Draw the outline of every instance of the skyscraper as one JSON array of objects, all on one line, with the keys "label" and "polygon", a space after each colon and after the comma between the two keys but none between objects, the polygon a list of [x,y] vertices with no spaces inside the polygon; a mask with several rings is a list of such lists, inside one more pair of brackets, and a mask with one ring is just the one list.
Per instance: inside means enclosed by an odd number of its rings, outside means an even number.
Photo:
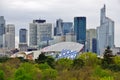
[{"label": "skyscraper", "polygon": [[97,53],[97,38],[93,38],[92,41],[92,52]]},{"label": "skyscraper", "polygon": [[5,34],[5,21],[4,16],[0,16],[0,48],[3,48],[3,34]]},{"label": "skyscraper", "polygon": [[46,23],[46,21],[44,20],[33,20],[33,23],[30,23],[30,25],[29,30],[30,30],[29,34],[30,40],[29,38],[30,43],[29,41],[30,47],[38,47],[43,43],[41,42],[46,41],[46,45],[48,40],[49,41],[52,37],[52,24],[50,23]]},{"label": "skyscraper", "polygon": [[58,36],[59,35],[63,35],[62,30],[62,26],[63,20],[61,19],[57,19],[56,24],[56,35]]},{"label": "skyscraper", "polygon": [[19,43],[27,43],[27,37],[28,39],[27,33],[27,29],[20,29],[19,32]]},{"label": "skyscraper", "polygon": [[29,26],[29,46],[34,47],[32,46],[37,46],[37,23],[30,23]]},{"label": "skyscraper", "polygon": [[4,35],[5,41],[5,43],[4,44],[6,49],[9,50],[16,48],[15,47],[15,25],[11,24],[9,24],[6,26],[5,33],[5,37]]},{"label": "skyscraper", "polygon": [[19,30],[19,50],[22,51],[27,51],[28,47],[27,40],[28,36],[27,29],[22,28],[22,29]]},{"label": "skyscraper", "polygon": [[74,20],[74,30],[76,37],[77,42],[78,42],[85,45],[86,39],[86,17],[75,17]]},{"label": "skyscraper", "polygon": [[106,16],[106,9],[105,4],[104,6],[101,10],[100,22],[100,26],[98,27],[97,28],[97,52],[99,55],[103,55],[103,53],[106,47],[108,46],[112,48],[114,47],[114,21],[107,17]]},{"label": "skyscraper", "polygon": [[87,42],[86,46],[86,50],[89,51],[93,52],[93,47],[95,52],[95,47],[98,47],[96,46],[97,44],[95,41],[95,40],[97,36],[97,34],[96,29],[88,29],[86,33],[86,42]]},{"label": "skyscraper", "polygon": [[63,35],[67,35],[65,34],[70,33],[72,32],[73,23],[71,22],[63,22],[62,25],[62,31]]},{"label": "skyscraper", "polygon": [[33,20],[33,23],[30,23],[29,26],[29,46],[32,47],[37,46],[37,24],[44,23],[46,22],[46,20],[42,20],[40,19],[38,20]]},{"label": "skyscraper", "polygon": [[52,39],[52,24],[50,23],[39,23],[41,24],[37,24],[37,44],[40,45],[42,41],[46,41],[46,42]]}]

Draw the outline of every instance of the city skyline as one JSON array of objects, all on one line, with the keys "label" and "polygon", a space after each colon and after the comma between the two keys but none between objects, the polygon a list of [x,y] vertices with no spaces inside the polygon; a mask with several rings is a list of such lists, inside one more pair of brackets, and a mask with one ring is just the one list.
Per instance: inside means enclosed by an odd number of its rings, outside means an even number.
[{"label": "city skyline", "polygon": [[[34,1],[30,0],[22,1],[24,0],[16,0],[18,1],[12,0],[2,0],[0,4],[0,11],[1,11],[0,15],[5,17],[6,23],[9,24],[15,24],[16,28],[17,27],[16,31],[17,31],[21,28],[26,28],[28,29],[30,21],[31,23],[33,19],[37,19],[39,18],[46,19],[48,23],[49,22],[50,22],[54,24],[56,19],[60,18],[64,20],[65,21],[71,21],[73,22],[74,17],[79,16],[86,16],[87,18],[87,29],[92,28],[97,28],[95,27],[99,26],[100,18],[100,8],[105,4],[106,4],[107,14],[111,19],[115,21],[115,44],[116,46],[120,46],[120,42],[119,33],[120,27],[119,29],[120,24],[119,21],[120,21],[119,17],[120,9],[120,2],[119,0],[109,1],[111,0],[106,1],[102,0],[86,0],[76,1],[76,2],[72,0],[65,0],[67,1],[60,0],[56,0],[46,1],[38,0]],[[18,33],[16,32],[16,38],[18,35]],[[21,8],[18,7],[20,6]],[[9,15],[8,13],[9,11]],[[89,15],[88,13],[89,11]]]}]

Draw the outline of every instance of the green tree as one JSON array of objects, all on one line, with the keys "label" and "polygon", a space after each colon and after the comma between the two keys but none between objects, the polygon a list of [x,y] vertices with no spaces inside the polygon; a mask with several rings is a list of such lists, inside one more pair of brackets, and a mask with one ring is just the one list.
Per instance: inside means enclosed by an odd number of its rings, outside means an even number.
[{"label": "green tree", "polygon": [[6,61],[10,59],[7,57],[0,57],[0,63],[6,62]]},{"label": "green tree", "polygon": [[39,68],[42,70],[48,69],[52,68],[46,63],[41,63],[40,65],[39,63]]},{"label": "green tree", "polygon": [[33,64],[29,63],[22,63],[20,67],[16,70],[14,78],[16,79],[14,80],[40,80],[41,78],[41,70],[40,72],[39,68],[35,67]]},{"label": "green tree", "polygon": [[48,65],[52,68],[55,68],[55,59],[53,57],[49,56],[48,55],[46,61]]},{"label": "green tree", "polygon": [[112,59],[114,60],[114,64],[120,65],[120,56],[116,56]]},{"label": "green tree", "polygon": [[36,62],[39,63],[45,63],[47,58],[45,55],[45,53],[41,53],[38,58],[37,60],[36,58]]},{"label": "green tree", "polygon": [[72,67],[73,61],[71,59],[63,58],[56,61],[56,69],[61,71],[65,69],[68,70]]},{"label": "green tree", "polygon": [[6,80],[4,79],[5,75],[4,77],[4,73],[1,69],[0,71],[0,80]]},{"label": "green tree", "polygon": [[3,70],[5,78],[5,80],[9,80],[13,78],[14,76],[15,70],[19,68],[17,67],[19,67],[21,63],[19,59],[15,58],[11,59],[13,58],[10,59],[5,62],[1,64],[0,69]]},{"label": "green tree", "polygon": [[46,63],[52,67],[50,68],[54,68],[55,64],[55,59],[50,56],[45,56],[45,53],[41,53],[38,58],[37,60],[36,58],[36,62],[40,64],[41,63],[45,63],[48,62]]},{"label": "green tree", "polygon": [[84,63],[82,59],[74,59],[73,62],[73,68],[78,69],[83,67],[84,65]]},{"label": "green tree", "polygon": [[102,65],[103,68],[108,68],[110,64],[113,64],[114,63],[113,58],[112,50],[111,50],[109,46],[105,49],[104,54],[101,65]]},{"label": "green tree", "polygon": [[78,57],[78,58],[83,60],[86,66],[95,66],[99,64],[99,61],[96,54],[95,53],[87,52],[82,54]]},{"label": "green tree", "polygon": [[109,58],[113,57],[113,55],[112,51],[108,45],[104,52],[104,58],[110,59]]},{"label": "green tree", "polygon": [[55,80],[57,76],[58,73],[57,72],[55,69],[46,69],[42,71],[43,76],[42,79],[43,80]]}]

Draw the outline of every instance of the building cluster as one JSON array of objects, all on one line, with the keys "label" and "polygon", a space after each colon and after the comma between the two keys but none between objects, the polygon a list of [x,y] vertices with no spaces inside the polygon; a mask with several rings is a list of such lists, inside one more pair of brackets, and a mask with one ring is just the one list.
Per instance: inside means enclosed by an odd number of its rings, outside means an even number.
[{"label": "building cluster", "polygon": [[[76,42],[84,45],[83,51],[88,51],[96,53],[99,55],[103,55],[103,52],[106,47],[109,46],[112,48],[114,48],[114,20],[113,22],[110,18],[106,17],[106,9],[105,4],[104,6],[101,10],[100,21],[100,26],[95,29],[86,29],[86,21],[87,23],[86,17],[74,17],[74,22],[65,22],[61,19],[57,19],[56,21],[56,25],[54,27],[52,23],[47,23],[46,20],[39,19],[37,20],[33,20],[33,22],[29,24],[29,31],[28,30],[23,28],[19,30],[19,50],[21,51],[25,51],[36,50],[41,49],[47,46],[52,45],[56,43],[63,42]],[[3,49],[7,50],[11,50],[15,48],[15,27],[13,24],[9,24],[6,26],[4,17],[2,16],[0,16],[0,48]],[[27,33],[29,32],[29,34]]]}]

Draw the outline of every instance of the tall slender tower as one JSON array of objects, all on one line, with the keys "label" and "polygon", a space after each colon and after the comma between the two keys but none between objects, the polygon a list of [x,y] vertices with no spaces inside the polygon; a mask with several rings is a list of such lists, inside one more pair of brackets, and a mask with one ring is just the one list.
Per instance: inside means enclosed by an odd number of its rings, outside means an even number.
[{"label": "tall slender tower", "polygon": [[86,39],[86,17],[75,17],[74,20],[74,30],[76,37],[77,42],[78,42],[85,45]]},{"label": "tall slender tower", "polygon": [[105,22],[106,14],[106,6],[104,4],[104,6],[101,10],[100,23],[101,24],[103,24]]},{"label": "tall slender tower", "polygon": [[97,53],[102,56],[104,51],[107,46],[111,47],[112,49],[114,46],[114,21],[107,17],[106,16],[106,9],[105,4],[104,6],[101,10],[100,22],[100,26],[98,27],[97,28]]}]

